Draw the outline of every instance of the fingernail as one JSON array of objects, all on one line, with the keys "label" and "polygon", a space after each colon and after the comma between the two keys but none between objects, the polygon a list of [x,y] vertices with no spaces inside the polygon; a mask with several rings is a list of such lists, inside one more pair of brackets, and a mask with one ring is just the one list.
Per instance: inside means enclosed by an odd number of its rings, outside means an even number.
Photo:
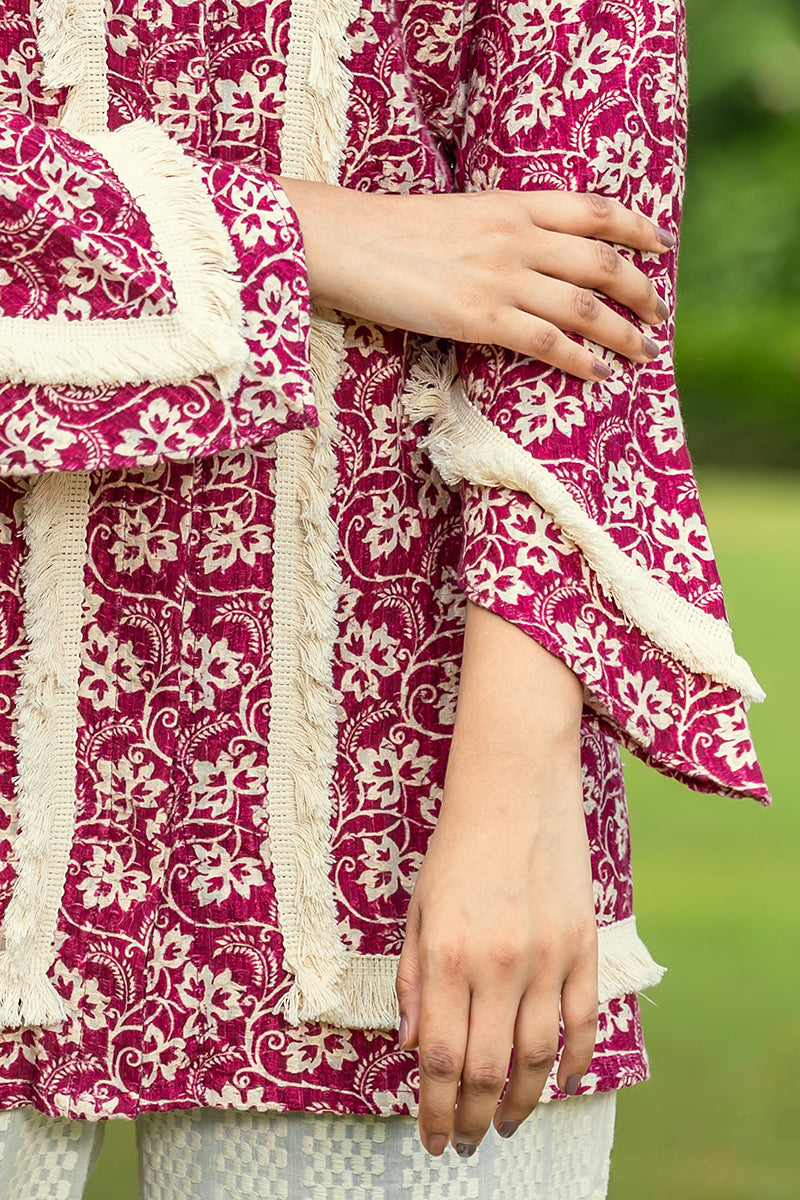
[{"label": "fingernail", "polygon": [[401,1016],[398,1034],[398,1044],[400,1049],[403,1049],[407,1040],[408,1032],[408,1026],[406,1016]]},{"label": "fingernail", "polygon": [[456,1145],[456,1150],[459,1156],[463,1158],[471,1157],[477,1149],[477,1145],[468,1143],[458,1142]]},{"label": "fingernail", "polygon": [[669,314],[669,310],[667,305],[663,299],[659,297],[657,304],[657,313],[662,319],[666,319]]},{"label": "fingernail", "polygon": [[608,379],[612,373],[611,368],[601,360],[595,359],[593,363],[593,369],[594,373],[599,379]]},{"label": "fingernail", "polygon": [[660,242],[666,247],[670,248],[674,245],[675,241],[674,235],[664,228],[658,227],[657,230],[657,236]]},{"label": "fingernail", "polygon": [[565,1092],[569,1095],[576,1095],[581,1082],[581,1076],[576,1074],[569,1077],[568,1078],[565,1085]]},{"label": "fingernail", "polygon": [[430,1154],[436,1156],[440,1156],[444,1151],[448,1143],[447,1137],[440,1135],[434,1135],[427,1141],[427,1148]]},{"label": "fingernail", "polygon": [[498,1133],[505,1138],[511,1137],[516,1131],[521,1123],[520,1121],[503,1121],[497,1128]]},{"label": "fingernail", "polygon": [[643,345],[644,351],[651,359],[657,357],[661,351],[658,346],[653,340],[648,337],[643,337]]}]

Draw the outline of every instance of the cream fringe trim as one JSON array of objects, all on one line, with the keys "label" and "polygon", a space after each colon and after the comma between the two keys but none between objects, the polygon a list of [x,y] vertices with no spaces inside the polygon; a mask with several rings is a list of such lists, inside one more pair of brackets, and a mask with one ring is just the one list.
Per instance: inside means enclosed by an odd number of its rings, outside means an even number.
[{"label": "cream fringe trim", "polygon": [[[333,689],[332,666],[340,585],[338,533],[330,514],[336,480],[336,392],[343,352],[343,327],[320,312],[313,315],[311,334],[311,362],[319,427],[283,434],[276,443],[272,690],[268,755],[269,834],[285,968],[296,976],[282,1006],[293,1025],[340,1007],[348,956],[337,926],[331,845],[332,788],[337,756],[337,699]],[[351,76],[344,63],[349,51],[346,30],[361,9],[358,0],[296,0],[292,3],[281,148],[282,174],[337,184],[346,137]],[[367,985],[353,1013],[356,1026],[369,1027],[388,1016],[382,993]]]},{"label": "cream fringe trim", "polygon": [[41,83],[48,90],[67,86],[71,89],[61,115],[61,126],[73,134],[84,135],[99,132],[107,128],[109,94],[106,63],[106,0],[39,0],[39,23],[38,46],[45,68]]},{"label": "cream fringe trim", "polygon": [[0,318],[0,375],[16,383],[94,387],[140,383],[185,384],[204,374],[214,374],[225,397],[234,393],[250,353],[243,335],[243,316],[235,255],[226,230],[213,205],[198,167],[160,127],[138,120],[113,132],[86,136],[85,140],[102,154],[125,188],[135,197],[152,230],[154,241],[164,256],[175,291],[177,310],[165,317],[70,321],[63,319]]},{"label": "cream fringe trim", "polygon": [[77,704],[89,483],[88,473],[51,472],[37,477],[26,496],[24,533],[29,549],[21,570],[25,604],[25,629],[30,646],[24,658],[17,702],[18,776],[16,786],[19,825],[15,846],[18,873],[4,920],[5,948],[0,954],[0,1026],[41,1025],[61,1022],[66,1016],[65,1005],[46,976],[55,956],[54,943],[75,827]]},{"label": "cream fringe trim", "polygon": [[412,373],[404,398],[405,411],[412,421],[434,417],[429,433],[421,441],[447,485],[455,487],[462,478],[476,485],[505,487],[527,493],[552,516],[568,538],[580,548],[603,590],[651,641],[693,672],[701,673],[739,692],[745,702],[762,701],[765,695],[746,661],[736,653],[729,625],[687,602],[631,560],[573,498],[569,491],[549,470],[491,422],[466,397],[459,380],[452,382],[452,372],[426,355]]},{"label": "cream fringe trim", "polygon": [[312,324],[312,349],[319,428],[283,433],[277,442],[273,580],[271,694],[268,745],[268,801],[270,849],[286,969],[296,975],[283,1007],[291,1024],[310,1019],[337,1003],[339,979],[344,969],[344,948],[338,933],[331,877],[333,861],[330,845],[331,787],[337,752],[336,706],[332,678],[332,646],[337,633],[336,608],[340,585],[336,532],[329,510],[335,479],[334,437],[336,411],[333,399],[340,352],[339,328],[324,321]]},{"label": "cream fringe trim", "polygon": [[[91,386],[137,382],[182,383],[208,372],[216,376],[224,395],[233,393],[247,358],[234,252],[197,167],[160,128],[140,121],[111,134],[105,133],[108,95],[105,58],[105,8],[103,0],[41,0],[40,43],[48,86],[73,86],[61,124],[96,147],[141,206],[170,270],[179,308],[171,317],[107,322],[0,321],[0,372],[13,381]],[[78,691],[90,477],[84,472],[49,472],[33,478],[26,498],[24,534],[29,550],[22,568],[28,649],[22,664],[17,702],[18,828],[15,845],[17,876],[4,920],[4,944],[0,944],[0,1026],[60,1024],[66,1017],[66,1006],[47,977],[54,960],[58,919],[75,828],[76,746],[79,720]]]},{"label": "cream fringe trim", "polygon": [[[400,1016],[395,984],[399,956],[361,955],[357,953],[348,953],[336,1003],[317,1019],[339,1027],[397,1028]],[[598,929],[598,999],[600,1004],[656,986],[667,969],[656,963],[637,933],[635,917],[630,917]],[[369,1026],[363,1026],[365,1009],[370,1012]]]}]

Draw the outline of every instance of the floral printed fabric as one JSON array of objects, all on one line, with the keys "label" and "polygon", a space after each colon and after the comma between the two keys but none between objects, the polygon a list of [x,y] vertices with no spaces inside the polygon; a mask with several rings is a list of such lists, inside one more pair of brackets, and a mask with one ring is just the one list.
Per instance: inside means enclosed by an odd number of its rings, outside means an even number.
[{"label": "floral printed fabric", "polygon": [[[487,3],[480,5],[468,56],[466,116],[457,153],[456,183],[463,190],[560,188],[595,191],[618,200],[677,233],[679,226],[686,138],[686,90],[683,4],[678,0],[604,2]],[[632,751],[695,788],[769,799],[751,744],[744,708],[737,693],[687,669],[649,641],[604,594],[579,551],[528,497],[464,483],[465,551],[459,580],[470,597],[519,625],[569,663],[590,690],[589,701]],[[685,443],[672,362],[673,318],[647,333],[660,344],[660,357],[643,366],[615,357],[612,378],[601,385],[586,384],[535,361],[492,347],[459,347],[457,359],[467,395],[503,431],[549,469],[635,563],[699,609],[725,620],[722,591]],[[660,256],[622,251],[650,276],[673,313],[675,301],[676,251]]]},{"label": "floral printed fabric", "polygon": [[[316,422],[308,359],[310,307],[297,222],[276,182],[254,171],[197,155],[203,179],[227,231],[239,263],[248,363],[233,397],[224,396],[211,376],[184,385],[118,384],[101,387],[0,385],[7,418],[0,428],[0,472],[22,474],[58,469],[80,470],[141,465],[271,440],[284,429],[301,428]],[[0,120],[0,312],[4,318],[131,323],[144,316],[163,316],[175,310],[176,302],[166,265],[143,214],[98,153],[79,140],[7,109]]]},{"label": "floral printed fabric", "polygon": [[[197,383],[197,409],[169,389],[143,386],[123,396],[38,395],[4,386],[5,426],[48,403],[50,443],[16,437],[6,471],[68,465],[92,469],[81,676],[77,829],[59,926],[54,983],[74,1010],[64,1029],[0,1031],[0,1107],[33,1104],[46,1113],[93,1119],[195,1105],[413,1114],[417,1096],[416,1054],[398,1052],[392,1032],[287,1024],[278,1007],[291,982],[282,962],[265,794],[269,724],[275,395],[296,380],[294,420],[308,420],[306,301],[296,225],[274,185],[290,5],[269,0],[114,0],[108,29],[113,126],[140,116],[155,119],[198,159],[236,249],[253,327],[251,346],[264,362],[224,415],[211,385]],[[739,762],[703,756],[710,719],[741,721],[738,700],[655,653],[600,596],[587,566],[528,498],[502,489],[447,488],[418,444],[425,427],[407,423],[400,400],[419,339],[347,320],[346,357],[338,394],[337,482],[332,512],[339,538],[342,578],[333,669],[340,710],[331,838],[338,924],[346,944],[367,954],[399,954],[408,899],[437,814],[454,714],[466,594],[502,612],[571,663],[593,693],[581,727],[584,794],[600,926],[632,915],[628,822],[616,741],[629,740],[661,767],[715,790],[764,795],[748,739],[739,726]],[[667,0],[614,3],[410,3],[370,0],[350,28],[350,132],[341,174],[344,185],[399,191],[494,186],[581,186],[606,153],[599,132],[576,149],[568,115],[557,113],[574,90],[582,114],[614,83],[616,99],[667,116],[657,132],[666,156],[678,132],[646,84],[651,43],[674,62],[677,5]],[[620,539],[636,526],[655,569],[678,574],[654,526],[673,511],[667,491],[647,492],[639,467],[648,397],[673,396],[669,360],[632,372],[617,360],[614,386],[585,394],[555,372],[485,350],[460,350],[471,399],[528,449],[561,470],[599,518],[617,514]],[[113,219],[96,233],[117,246],[121,271],[92,273],[85,255],[59,302],[78,315],[108,304],[122,321],[171,298],[170,282],[136,218],[100,161],[90,159],[90,178],[101,180]],[[0,739],[0,913],[14,884],[13,701],[23,647],[19,577],[24,479],[0,482],[0,613],[2,617]],[[30,15],[0,15],[0,100],[43,146],[59,144],[50,128],[65,97],[41,92]],[[622,1088],[647,1076],[637,996],[606,1003],[585,1092]],[[650,126],[627,123],[636,152],[622,174],[638,204],[676,204],[681,169],[646,162]],[[690,524],[694,492],[683,449],[673,462],[668,447],[651,465],[674,480],[681,528]],[[607,406],[614,442],[574,440],[583,403]],[[30,180],[47,224],[56,216],[46,186]],[[706,573],[691,594],[712,606],[719,598]],[[546,97],[545,116],[524,107],[529,92]],[[675,720],[676,688],[687,688],[683,724]],[[536,175],[514,174],[537,147]],[[264,212],[253,236],[248,214]]]}]

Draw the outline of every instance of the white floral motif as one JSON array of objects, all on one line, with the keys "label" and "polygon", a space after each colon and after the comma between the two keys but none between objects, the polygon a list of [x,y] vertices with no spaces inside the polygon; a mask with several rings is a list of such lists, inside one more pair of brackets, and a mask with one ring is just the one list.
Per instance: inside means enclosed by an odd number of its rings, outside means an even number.
[{"label": "white floral motif", "polygon": [[421,753],[419,740],[411,740],[399,746],[385,738],[378,748],[368,747],[360,748],[357,753],[367,794],[372,799],[389,808],[394,808],[401,799],[404,785],[418,786],[422,784],[434,763],[434,757]]},{"label": "white floral motif", "polygon": [[238,854],[234,857],[224,847],[217,845],[210,847],[199,844],[194,848],[197,861],[191,885],[201,904],[224,903],[234,892],[247,900],[253,891],[263,886],[265,882],[261,864],[254,859]]},{"label": "white floral motif", "polygon": [[84,902],[88,908],[104,908],[114,904],[125,913],[144,899],[149,880],[145,872],[137,868],[129,861],[124,861],[119,849],[113,845],[108,846],[94,845],[91,859],[85,864],[84,873],[77,883],[78,890],[83,893]]}]

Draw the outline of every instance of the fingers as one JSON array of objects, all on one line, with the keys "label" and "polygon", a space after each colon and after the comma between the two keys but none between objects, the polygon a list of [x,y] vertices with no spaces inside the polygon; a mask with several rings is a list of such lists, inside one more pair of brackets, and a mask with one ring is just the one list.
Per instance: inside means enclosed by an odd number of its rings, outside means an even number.
[{"label": "fingers", "polygon": [[596,952],[593,960],[590,952],[565,982],[562,992],[561,1002],[564,1042],[557,1077],[559,1090],[574,1095],[579,1085],[581,1076],[588,1070],[594,1051],[597,1033],[598,1003]]},{"label": "fingers", "polygon": [[420,1006],[421,984],[419,964],[419,932],[420,926],[419,911],[412,902],[407,917],[406,934],[398,966],[395,982],[395,987],[400,1015],[400,1023],[398,1031],[398,1043],[401,1050],[411,1049],[418,1045],[419,1011]]},{"label": "fingers", "polygon": [[[497,1003],[474,1002],[470,1018],[469,1038],[451,1142],[464,1158],[472,1154],[493,1121],[499,1132],[502,1124],[504,1137],[510,1132],[504,1125],[509,1122],[517,1124],[527,1117],[536,1105],[554,1062],[558,1047],[559,1018],[557,993],[548,996],[539,995],[524,1002],[498,1026]],[[506,1083],[512,1042],[514,1046],[514,1063],[505,1096],[498,1107],[498,1101]]]},{"label": "fingers", "polygon": [[492,342],[522,355],[535,358],[586,381],[606,380],[613,372],[594,352],[572,340],[554,324],[510,306],[496,314]]},{"label": "fingers", "polygon": [[514,1062],[506,1091],[493,1116],[494,1128],[504,1137],[511,1136],[522,1121],[529,1116],[538,1102],[558,1052],[559,1030],[559,1009],[557,992],[543,993],[527,992],[520,1003],[514,1033]]},{"label": "fingers", "polygon": [[592,240],[540,229],[535,235],[530,265],[536,272],[571,283],[580,288],[596,290],[617,301],[636,314],[645,322],[652,325],[661,323],[668,315],[668,308],[649,278],[605,241]]},{"label": "fingers", "polygon": [[439,1157],[448,1145],[453,1125],[455,1107],[465,1056],[470,1005],[470,994],[465,980],[454,972],[437,969],[426,977],[419,1018],[419,1109],[418,1122],[421,1141],[432,1155]]},{"label": "fingers", "polygon": [[662,253],[674,245],[674,236],[669,230],[661,228],[644,216],[627,208],[615,199],[593,192],[568,192],[552,190],[521,193],[527,200],[528,210],[534,222],[544,229],[616,243],[644,251]]},{"label": "fingers", "polygon": [[659,346],[631,322],[613,310],[591,291],[557,279],[527,271],[519,286],[517,303],[522,311],[535,312],[538,319],[548,322],[565,332],[576,333],[635,362],[642,363],[650,361],[660,353]]}]

